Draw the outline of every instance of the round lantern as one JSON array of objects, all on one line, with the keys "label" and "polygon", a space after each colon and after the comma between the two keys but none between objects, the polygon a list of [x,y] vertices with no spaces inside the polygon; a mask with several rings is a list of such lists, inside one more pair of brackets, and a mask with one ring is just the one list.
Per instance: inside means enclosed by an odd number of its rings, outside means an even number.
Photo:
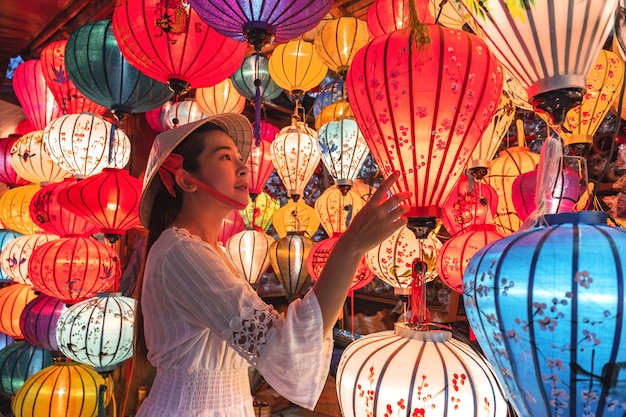
[{"label": "round lantern", "polygon": [[[10,242],[18,237],[22,236],[22,234],[9,229],[0,229],[0,251],[4,250],[4,249]],[[6,275],[6,274],[2,268],[0,268],[0,283],[13,282],[12,278]],[[0,343],[0,349],[2,346]]]},{"label": "round lantern", "polygon": [[394,288],[394,293],[400,295],[406,295],[410,293],[412,280],[412,266],[414,261],[422,263],[422,272],[425,282],[434,280],[437,276],[435,265],[436,256],[443,244],[431,232],[423,239],[418,239],[408,227],[402,227],[379,245],[368,251],[365,255],[366,264],[377,277]]},{"label": "round lantern", "polygon": [[12,82],[13,89],[18,100],[28,120],[32,124],[33,130],[43,130],[50,121],[63,115],[62,110],[56,101],[52,92],[47,85],[44,77],[40,59],[32,59],[24,62],[15,69]]},{"label": "round lantern", "polygon": [[37,191],[30,202],[29,209],[31,218],[35,224],[43,229],[46,233],[55,234],[60,236],[75,235],[91,235],[96,233],[100,230],[100,226],[95,224],[83,217],[76,214],[62,205],[59,200],[59,196],[62,191],[77,183],[77,179],[73,178],[67,178],[60,182],[47,184]]},{"label": "round lantern", "polygon": [[240,94],[250,100],[254,100],[256,96],[257,85],[258,83],[260,98],[263,100],[272,100],[279,96],[283,90],[272,79],[268,67],[269,60],[264,54],[252,54],[244,59],[242,64],[238,70],[230,77],[234,87]]},{"label": "round lantern", "polygon": [[173,104],[167,111],[165,115],[166,123],[169,129],[173,128],[209,117],[202,110],[195,99],[189,98]]},{"label": "round lantern", "polygon": [[365,202],[357,192],[351,189],[346,191],[335,185],[333,185],[325,190],[315,201],[314,206],[322,225],[328,236],[332,236],[344,232],[347,228],[354,217],[361,209],[364,206]]},{"label": "round lantern", "polygon": [[276,46],[269,60],[268,66],[271,77],[276,83],[279,86],[290,92],[295,97],[299,97],[305,92],[320,84],[327,74],[328,68],[319,57],[312,43],[301,40],[294,40]]},{"label": "round lantern", "polygon": [[272,223],[273,217],[280,207],[280,202],[270,195],[264,192],[262,192],[253,198],[255,199],[250,198],[248,206],[243,210],[240,211],[244,223],[246,227],[250,227],[267,232]]},{"label": "round lantern", "polygon": [[105,19],[86,23],[71,34],[67,42],[65,54],[65,63],[68,74],[80,92],[95,102],[109,109],[120,119],[126,114],[144,112],[160,106],[171,98],[172,92],[167,85],[159,82],[142,73],[123,57],[114,35],[111,20]]},{"label": "round lantern", "polygon": [[223,219],[220,231],[218,237],[218,241],[225,245],[229,238],[235,234],[243,230],[245,226],[242,216],[238,210],[233,210]]},{"label": "round lantern", "polygon": [[270,265],[269,251],[271,246],[275,239],[264,232],[250,228],[247,228],[242,231],[230,237],[226,243],[226,249],[232,262],[236,269],[246,280],[253,288],[256,288],[262,277]]},{"label": "round lantern", "polygon": [[[314,245],[308,255],[306,261],[307,270],[312,278],[317,281],[329,257],[341,234],[338,233],[328,238],[321,240]],[[349,290],[351,292],[364,287],[372,281],[374,277],[374,275],[366,265],[365,262],[364,257],[362,257],[352,280]]]},{"label": "round lantern", "polygon": [[145,113],[145,117],[148,124],[155,132],[160,133],[169,129],[170,128],[167,123],[167,119],[166,114],[169,109],[174,103],[172,101],[168,101],[161,106],[154,109],[150,110]]},{"label": "round lantern", "polygon": [[[535,111],[547,113],[556,126],[564,122],[566,112],[581,103],[586,87],[586,77],[613,27],[618,0],[603,1],[602,7],[594,7],[598,4],[592,0],[567,0],[558,4],[548,0],[521,3],[491,2],[488,7],[475,8],[473,0],[463,0],[455,3],[462,10],[471,16],[471,20],[495,56],[527,90]],[[577,51],[576,58],[571,56],[571,51]]]},{"label": "round lantern", "polygon": [[16,283],[7,286],[0,289],[0,332],[4,333],[16,339],[22,339],[23,335],[19,325],[21,315],[25,307],[30,301],[36,297],[35,291],[30,285]]},{"label": "round lantern", "polygon": [[341,188],[352,186],[362,167],[369,153],[369,149],[365,140],[355,120],[351,118],[343,118],[343,119],[331,121],[320,128],[317,136],[321,152],[321,160],[327,169],[337,185]]},{"label": "round lantern", "polygon": [[317,133],[312,129],[307,126],[305,122],[299,121],[297,117],[292,117],[292,124],[280,130],[271,144],[270,151],[272,162],[287,191],[288,195],[293,199],[297,199],[302,195],[304,188],[307,184],[320,161],[321,155],[317,138]]},{"label": "round lantern", "polygon": [[547,224],[508,236],[485,247],[473,256],[465,272],[463,288],[467,316],[481,347],[505,388],[518,414],[524,416],[601,415],[605,417],[622,416],[624,412],[624,367],[626,352],[622,345],[626,336],[624,284],[625,261],[622,248],[626,246],[626,235],[622,229],[607,226],[605,212],[580,212],[544,216]]},{"label": "round lantern", "polygon": [[57,323],[56,339],[60,351],[69,358],[77,362],[94,366],[97,372],[104,373],[113,370],[118,364],[131,357],[133,352],[133,328],[136,304],[135,300],[117,293],[100,293],[94,297],[72,305],[62,314]]},{"label": "round lantern", "polygon": [[37,233],[18,237],[12,240],[4,247],[0,253],[1,261],[1,267],[4,273],[15,282],[32,286],[32,282],[29,278],[28,271],[28,265],[33,252],[36,248],[46,243],[59,239],[59,236],[53,234]]},{"label": "round lantern", "polygon": [[371,334],[351,343],[342,354],[337,372],[337,394],[343,417],[378,416],[415,416],[448,417],[457,416],[506,417],[508,407],[494,374],[488,362],[468,345],[453,338],[450,331],[415,331],[403,324],[396,324],[395,331],[384,331]]},{"label": "round lantern", "polygon": [[221,33],[241,42],[246,41],[257,50],[259,50],[273,41],[281,43],[294,39],[317,26],[320,21],[331,8],[332,0],[297,0],[286,2],[275,0],[253,3],[246,0],[191,0],[190,4],[207,24]]},{"label": "round lantern", "polygon": [[28,378],[45,368],[53,365],[53,358],[50,352],[40,347],[35,346],[26,341],[18,341],[0,350],[0,391],[10,396],[14,396]]},{"label": "round lantern", "polygon": [[84,112],[89,112],[101,115],[105,114],[107,111],[106,107],[98,104],[86,97],[79,91],[67,72],[65,61],[65,52],[68,40],[60,40],[48,43],[42,50],[40,56],[43,74],[47,84],[55,98],[58,105],[64,114],[74,114]]},{"label": "round lantern", "polygon": [[[241,64],[245,54],[246,44],[235,41],[219,33],[205,24],[187,2],[169,3],[156,0],[124,0],[117,3],[113,13],[112,21],[114,34],[123,56],[137,69],[148,76],[163,83],[167,83],[177,95],[183,94],[191,88],[209,87],[232,75]],[[136,16],[151,16],[145,19],[137,19]]]},{"label": "round lantern", "polygon": [[492,187],[485,183],[474,181],[473,178],[463,175],[449,196],[444,206],[441,220],[447,232],[451,235],[458,233],[470,226],[474,224],[490,224],[494,222],[494,217],[497,213],[498,201],[498,195]]},{"label": "round lantern", "polygon": [[494,220],[501,233],[505,234],[509,234],[518,230],[522,222],[515,209],[512,197],[512,191],[513,183],[518,176],[524,173],[534,170],[539,162],[539,154],[531,152],[529,148],[525,146],[513,146],[500,151],[497,158],[493,160],[488,174],[485,178],[486,182],[498,193],[498,206]]},{"label": "round lantern", "polygon": [[312,237],[317,230],[320,224],[320,220],[315,209],[307,204],[301,198],[295,202],[290,200],[274,214],[272,221],[276,232],[280,237],[284,237],[293,232],[301,232],[308,237]]},{"label": "round lantern", "polygon": [[261,130],[261,139],[257,144],[257,140],[253,142],[249,156],[246,162],[248,168],[249,192],[252,196],[261,194],[268,179],[274,169],[271,153],[270,145],[276,135],[280,130],[273,125],[262,121],[260,126]]},{"label": "round lantern", "polygon": [[121,276],[120,260],[115,250],[93,238],[76,236],[61,238],[38,247],[31,255],[28,272],[34,287],[39,291],[52,297],[58,298],[69,305],[94,296],[96,293],[108,290]]},{"label": "round lantern", "polygon": [[6,228],[14,230],[25,235],[37,233],[43,230],[35,224],[30,216],[29,206],[36,193],[40,190],[40,185],[30,184],[10,189],[3,194],[0,198],[0,218]]},{"label": "round lantern", "polygon": [[77,178],[84,178],[101,172],[105,168],[122,168],[129,162],[131,146],[129,138],[125,133],[103,118],[92,113],[82,113],[78,114],[69,114],[53,121],[46,126],[43,137],[44,144],[52,160],[64,169],[70,172]]},{"label": "round lantern", "polygon": [[21,136],[11,147],[11,161],[13,168],[18,175],[31,183],[42,184],[58,182],[72,175],[62,168],[52,160],[44,146],[43,139],[44,130],[37,130]]},{"label": "round lantern", "polygon": [[462,294],[463,276],[465,269],[471,258],[476,252],[491,243],[504,237],[505,236],[497,232],[495,225],[489,224],[476,224],[469,226],[446,241],[437,253],[436,262],[436,268],[439,278],[449,287],[453,290]]},{"label": "round lantern", "polygon": [[282,237],[272,243],[269,250],[270,263],[280,283],[283,287],[289,300],[295,299],[302,293],[310,279],[306,266],[306,260],[308,255],[314,244],[313,240],[305,236],[300,232],[290,232],[284,237]]},{"label": "round lantern", "polygon": [[[410,24],[410,8],[411,0],[374,0],[369,9],[367,15],[367,28],[372,38],[388,34],[396,30],[409,28]],[[421,23],[434,24],[435,21],[429,10],[427,1],[420,1],[418,0],[414,2],[416,15]]]},{"label": "round lantern", "polygon": [[[112,381],[110,377],[104,378],[91,367],[74,362],[63,362],[59,361],[29,377],[15,395],[11,408],[15,417],[67,416],[78,417],[93,417],[97,415],[99,402],[103,401],[99,394],[102,386],[112,391]],[[103,400],[107,403],[111,395],[105,395]]]},{"label": "round lantern", "polygon": [[39,294],[36,298],[32,299],[25,307],[20,317],[19,325],[25,339],[34,346],[38,346],[50,351],[57,356],[59,355],[59,349],[56,341],[57,323],[60,317],[67,308],[66,304],[56,298],[43,294]]},{"label": "round lantern", "polygon": [[14,144],[21,136],[13,135],[7,138],[0,138],[0,183],[4,183],[10,187],[15,187],[23,185],[30,184],[28,180],[21,178],[14,169],[12,164],[11,151]]},{"label": "round lantern", "polygon": [[428,37],[431,42],[418,45],[415,37],[419,27],[395,31],[388,35],[376,38],[358,52],[347,75],[346,87],[354,115],[381,172],[386,177],[398,170],[402,176],[393,186],[393,192],[410,191],[413,195],[408,202],[410,209],[407,214],[412,229],[422,228],[417,222],[429,224],[422,229],[429,230],[434,224],[434,218],[439,216],[443,205],[465,168],[466,164],[497,108],[503,85],[501,68],[482,40],[467,32],[444,28],[438,25],[421,25],[423,37]]},{"label": "round lantern", "polygon": [[327,65],[329,69],[337,73],[340,77],[344,77],[357,51],[369,41],[369,36],[367,24],[365,21],[349,16],[344,16],[336,19],[328,20],[318,32],[314,41],[314,45],[321,60]]},{"label": "round lantern", "polygon": [[100,227],[100,231],[111,241],[115,241],[128,230],[140,224],[139,217],[139,203],[142,185],[140,180],[130,175],[128,171],[120,169],[106,168],[100,173],[75,183],[59,191],[58,200],[60,205]]},{"label": "round lantern", "polygon": [[203,112],[209,116],[226,113],[242,113],[245,107],[246,100],[233,86],[230,78],[227,78],[214,86],[201,88],[196,89],[196,93],[195,97],[197,103]]}]

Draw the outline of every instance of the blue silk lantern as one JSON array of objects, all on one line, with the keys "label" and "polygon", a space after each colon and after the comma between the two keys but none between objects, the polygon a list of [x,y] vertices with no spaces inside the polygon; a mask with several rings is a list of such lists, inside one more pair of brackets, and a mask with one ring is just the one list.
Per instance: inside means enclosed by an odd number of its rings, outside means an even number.
[{"label": "blue silk lantern", "polygon": [[65,64],[69,75],[76,86],[85,96],[97,103],[109,109],[120,118],[120,114],[145,112],[162,105],[172,97],[173,91],[165,84],[152,79],[135,68],[123,57],[114,35],[111,20],[107,19],[87,23],[74,32],[69,38],[65,52]]},{"label": "blue silk lantern", "polygon": [[53,364],[53,358],[50,352],[43,348],[35,346],[23,340],[14,343],[0,350],[0,391],[8,395],[15,395],[19,389],[30,376]]},{"label": "blue silk lantern", "polygon": [[505,388],[519,416],[584,416],[623,417],[626,409],[626,350],[623,346],[626,335],[625,309],[626,230],[605,225],[607,217],[602,211],[545,215],[547,224],[510,235],[483,248],[473,256],[465,271],[463,286],[467,316],[481,347]]},{"label": "blue silk lantern", "polygon": [[[18,237],[23,236],[21,233],[14,231],[10,229],[0,229],[0,253],[8,243],[14,239]],[[10,283],[14,281],[7,275],[1,267],[0,270],[0,283]]]}]

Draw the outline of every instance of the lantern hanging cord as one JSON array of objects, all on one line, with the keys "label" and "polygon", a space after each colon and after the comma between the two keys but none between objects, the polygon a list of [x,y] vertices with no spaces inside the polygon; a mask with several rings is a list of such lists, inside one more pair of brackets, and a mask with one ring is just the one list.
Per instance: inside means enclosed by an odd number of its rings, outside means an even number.
[{"label": "lantern hanging cord", "polygon": [[418,52],[422,50],[425,45],[430,45],[431,41],[429,33],[429,26],[421,22],[418,16],[416,7],[415,0],[409,0],[409,7],[410,39],[410,44],[414,42]]},{"label": "lantern hanging cord", "polygon": [[256,58],[255,61],[255,75],[254,84],[255,88],[254,107],[255,115],[254,126],[254,130],[255,146],[259,147],[260,143],[260,138],[261,134],[260,130],[261,112],[261,91],[262,81],[259,77],[259,69],[260,47],[255,53]]}]

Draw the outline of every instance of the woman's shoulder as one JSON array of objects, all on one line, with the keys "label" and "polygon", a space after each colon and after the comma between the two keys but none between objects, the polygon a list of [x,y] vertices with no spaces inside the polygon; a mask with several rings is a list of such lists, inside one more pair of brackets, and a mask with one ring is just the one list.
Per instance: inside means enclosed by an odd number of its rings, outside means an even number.
[{"label": "woman's shoulder", "polygon": [[150,251],[155,250],[155,252],[164,252],[170,255],[175,255],[176,252],[180,251],[187,252],[190,250],[208,251],[210,253],[214,253],[217,255],[214,248],[199,237],[192,234],[185,228],[172,227],[164,230],[154,244]]}]

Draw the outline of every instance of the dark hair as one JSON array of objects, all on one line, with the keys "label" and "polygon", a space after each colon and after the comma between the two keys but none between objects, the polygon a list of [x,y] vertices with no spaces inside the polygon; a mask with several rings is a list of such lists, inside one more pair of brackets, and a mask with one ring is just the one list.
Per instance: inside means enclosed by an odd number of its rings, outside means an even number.
[{"label": "dark hair", "polygon": [[[147,355],[148,351],[146,346],[141,305],[141,297],[146,258],[152,246],[164,230],[172,224],[181,210],[183,190],[174,182],[174,189],[176,197],[171,196],[157,174],[152,181],[158,181],[159,187],[152,203],[148,225],[148,235],[145,253],[135,289],[134,297],[136,301],[136,310],[134,326],[134,358],[140,365],[148,366]],[[183,168],[187,171],[192,173],[198,171],[200,167],[198,156],[205,150],[205,134],[214,131],[221,131],[226,133],[221,127],[211,122],[207,122],[199,127],[186,137],[172,152],[183,156]]]}]

